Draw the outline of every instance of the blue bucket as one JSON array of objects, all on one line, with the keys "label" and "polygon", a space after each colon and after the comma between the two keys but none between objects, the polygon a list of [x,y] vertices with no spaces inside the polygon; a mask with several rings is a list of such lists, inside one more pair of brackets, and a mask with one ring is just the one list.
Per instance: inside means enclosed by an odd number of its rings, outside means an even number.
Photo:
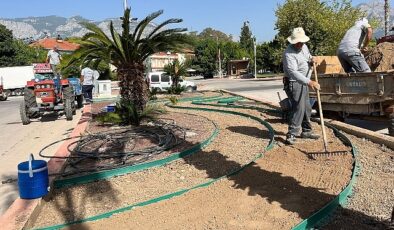
[{"label": "blue bucket", "polygon": [[23,199],[33,199],[45,196],[48,192],[49,188],[48,187],[49,182],[48,173],[47,162],[43,160],[34,160],[33,154],[31,154],[28,161],[23,162],[18,164],[18,184],[20,197]]},{"label": "blue bucket", "polygon": [[117,106],[113,105],[109,105],[105,108],[107,108],[107,112],[115,112],[115,107]]}]

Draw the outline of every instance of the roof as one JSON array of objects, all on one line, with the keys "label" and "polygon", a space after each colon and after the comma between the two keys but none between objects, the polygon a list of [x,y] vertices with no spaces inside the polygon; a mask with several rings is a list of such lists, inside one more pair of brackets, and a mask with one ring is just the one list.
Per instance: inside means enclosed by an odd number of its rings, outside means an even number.
[{"label": "roof", "polygon": [[244,59],[246,60],[229,60],[229,62],[234,63],[238,63],[247,62],[251,61],[248,59]]},{"label": "roof", "polygon": [[63,51],[74,51],[78,49],[80,45],[63,40],[58,40],[55,38],[45,38],[32,43],[30,46],[37,47],[41,47],[45,49],[53,49],[56,45],[58,48],[58,50]]}]

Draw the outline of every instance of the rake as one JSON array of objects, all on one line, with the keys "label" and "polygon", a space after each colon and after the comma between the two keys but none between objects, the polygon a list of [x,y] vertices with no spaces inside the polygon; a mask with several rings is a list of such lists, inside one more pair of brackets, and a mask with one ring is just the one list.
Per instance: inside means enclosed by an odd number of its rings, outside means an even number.
[{"label": "rake", "polygon": [[[321,102],[320,89],[319,89],[317,90],[316,90],[318,105],[320,120],[321,127],[322,131],[323,140],[324,148],[324,152],[319,152],[309,153],[310,155],[314,157],[325,156],[336,156],[348,153],[348,151],[339,150],[337,151],[328,151],[328,145],[326,132],[325,127]],[[315,80],[318,84],[318,77],[315,63],[313,63],[313,69]]]}]

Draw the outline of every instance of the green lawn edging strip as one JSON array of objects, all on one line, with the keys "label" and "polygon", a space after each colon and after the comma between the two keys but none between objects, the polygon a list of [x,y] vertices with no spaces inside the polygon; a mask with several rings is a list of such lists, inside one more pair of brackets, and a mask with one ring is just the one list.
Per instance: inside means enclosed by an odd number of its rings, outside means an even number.
[{"label": "green lawn edging strip", "polygon": [[274,131],[271,125],[267,122],[257,117],[251,115],[233,111],[227,111],[215,109],[199,108],[194,107],[194,108],[170,105],[167,103],[166,105],[173,108],[183,109],[198,110],[213,112],[218,112],[230,114],[247,117],[259,122],[267,128],[269,132],[269,143],[265,148],[263,152],[256,155],[253,160],[237,169],[227,174],[196,186],[171,193],[135,204],[120,208],[115,210],[90,217],[79,220],[52,226],[36,228],[42,230],[50,230],[63,228],[69,226],[86,222],[99,220],[104,218],[108,218],[115,214],[120,213],[131,210],[135,207],[145,206],[175,197],[196,189],[208,186],[222,179],[236,174],[242,171],[246,167],[255,162],[259,158],[263,157],[264,152],[268,151],[272,149],[274,145]]}]

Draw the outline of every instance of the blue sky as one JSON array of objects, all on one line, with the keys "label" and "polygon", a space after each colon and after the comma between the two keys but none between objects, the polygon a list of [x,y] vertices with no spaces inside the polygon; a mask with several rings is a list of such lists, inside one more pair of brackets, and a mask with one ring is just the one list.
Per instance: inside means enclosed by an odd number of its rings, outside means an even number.
[{"label": "blue sky", "polygon": [[[169,18],[181,18],[185,21],[179,25],[190,30],[201,32],[204,28],[211,27],[232,35],[238,37],[244,21],[249,20],[253,34],[257,37],[258,42],[267,41],[272,39],[276,33],[274,30],[275,16],[274,12],[278,4],[283,4],[284,0],[127,0],[132,9],[132,16],[141,19],[151,12],[162,9],[164,10],[164,14],[159,18],[159,22]],[[0,18],[13,18],[33,16],[43,16],[54,15],[68,17],[78,15],[91,20],[100,20],[108,18],[119,17],[123,12],[123,0],[66,0],[62,1],[52,0],[0,0]],[[353,5],[365,2],[369,2],[369,0],[352,0]],[[393,0],[391,0],[391,7],[394,7]]]}]

